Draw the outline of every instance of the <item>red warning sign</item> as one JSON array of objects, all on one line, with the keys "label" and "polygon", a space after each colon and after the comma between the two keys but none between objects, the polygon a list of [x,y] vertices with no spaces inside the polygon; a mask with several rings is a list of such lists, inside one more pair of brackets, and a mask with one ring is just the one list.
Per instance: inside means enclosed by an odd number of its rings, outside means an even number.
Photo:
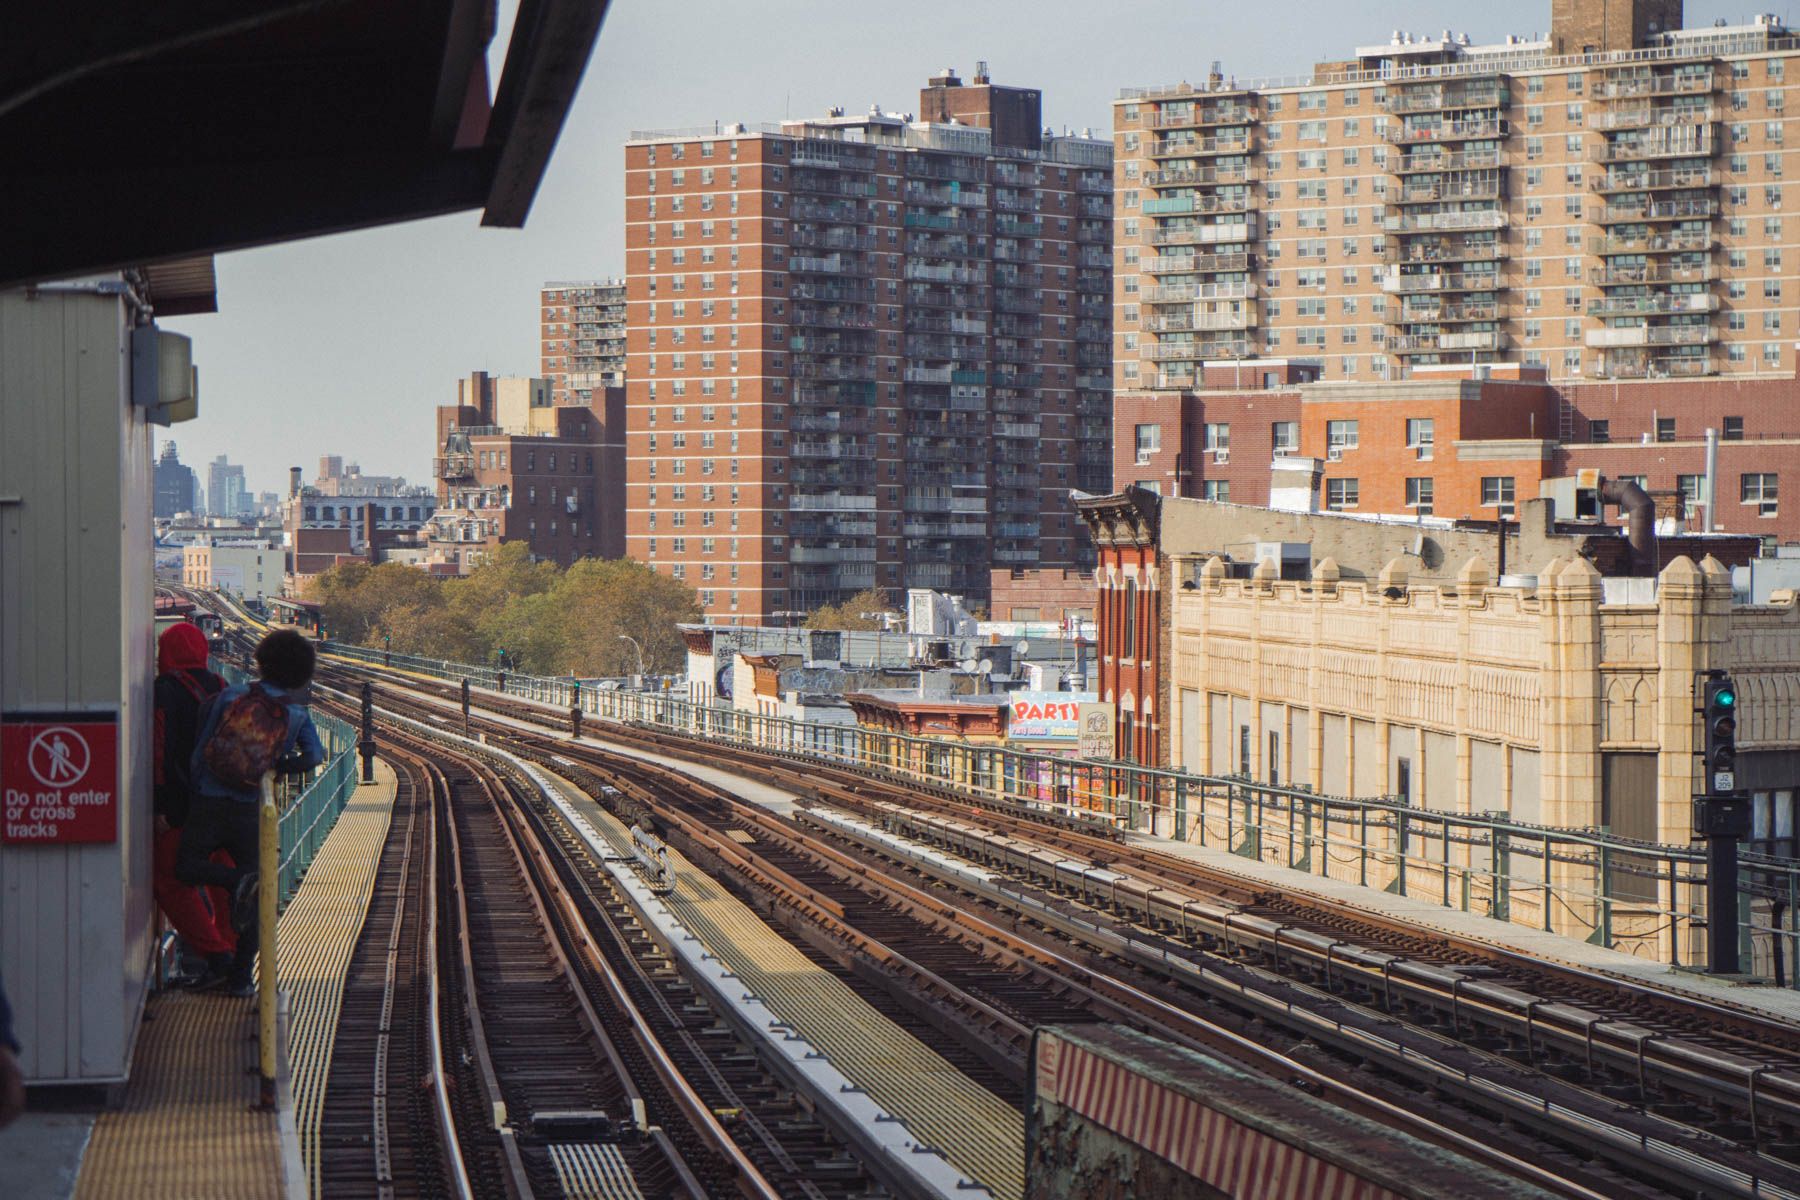
[{"label": "red warning sign", "polygon": [[86,712],[60,713],[26,712],[0,714],[0,794],[4,800],[0,839],[10,843],[107,843],[117,841],[117,714]]}]

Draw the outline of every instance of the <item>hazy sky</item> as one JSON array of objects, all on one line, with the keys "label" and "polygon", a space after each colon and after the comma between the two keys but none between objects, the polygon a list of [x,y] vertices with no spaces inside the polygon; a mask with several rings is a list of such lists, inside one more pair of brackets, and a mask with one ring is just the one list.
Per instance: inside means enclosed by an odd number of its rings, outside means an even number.
[{"label": "hazy sky", "polygon": [[[1461,0],[1313,1],[1138,0],[865,4],[792,0],[615,0],[524,230],[481,229],[478,212],[226,255],[217,259],[219,313],[167,322],[193,337],[202,383],[201,418],[171,430],[185,462],[199,470],[220,452],[245,465],[251,490],[285,490],[287,467],[298,464],[311,480],[321,454],[341,454],[372,474],[404,474],[412,483],[428,483],[433,407],[454,400],[456,380],[471,371],[528,376],[539,371],[537,294],[545,280],[617,276],[623,269],[623,143],[632,130],[821,115],[828,106],[913,111],[926,76],[952,66],[966,77],[984,59],[996,83],[1041,88],[1047,125],[1108,131],[1111,101],[1120,87],[1202,79],[1213,59],[1238,78],[1297,74],[1403,29],[1415,33],[1465,32],[1479,44],[1548,28],[1550,0],[1508,5]],[[1709,0],[1688,0],[1687,26],[1745,22],[1755,10]]]}]

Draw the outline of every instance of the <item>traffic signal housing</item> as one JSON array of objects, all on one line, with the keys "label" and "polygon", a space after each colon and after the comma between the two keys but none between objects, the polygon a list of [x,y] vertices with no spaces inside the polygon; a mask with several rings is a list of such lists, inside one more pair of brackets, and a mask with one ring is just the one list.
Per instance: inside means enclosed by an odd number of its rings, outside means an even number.
[{"label": "traffic signal housing", "polygon": [[1728,796],[1737,790],[1736,753],[1735,737],[1738,718],[1738,691],[1729,677],[1721,673],[1707,678],[1704,685],[1702,713],[1704,757],[1704,793],[1708,796]]}]

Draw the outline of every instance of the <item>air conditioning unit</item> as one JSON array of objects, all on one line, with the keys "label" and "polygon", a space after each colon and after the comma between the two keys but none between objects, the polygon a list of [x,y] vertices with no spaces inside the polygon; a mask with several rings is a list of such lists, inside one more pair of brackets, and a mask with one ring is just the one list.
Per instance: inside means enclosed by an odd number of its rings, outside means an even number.
[{"label": "air conditioning unit", "polygon": [[1421,461],[1431,461],[1433,458],[1433,450],[1434,448],[1432,444],[1422,444],[1415,447],[1417,459]]},{"label": "air conditioning unit", "polygon": [[1340,461],[1343,456],[1343,448],[1339,446],[1330,446],[1327,451],[1327,461]]},{"label": "air conditioning unit", "polygon": [[1218,465],[1223,465],[1229,463],[1230,453],[1228,449],[1216,449],[1212,452],[1213,456],[1213,462]]}]

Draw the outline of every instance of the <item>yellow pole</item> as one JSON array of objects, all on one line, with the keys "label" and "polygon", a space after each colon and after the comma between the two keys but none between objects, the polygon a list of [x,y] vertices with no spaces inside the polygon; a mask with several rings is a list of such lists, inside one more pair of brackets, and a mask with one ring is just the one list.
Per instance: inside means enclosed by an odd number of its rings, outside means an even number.
[{"label": "yellow pole", "polygon": [[271,1112],[276,1107],[277,1033],[277,967],[276,924],[279,880],[279,820],[276,808],[271,774],[265,774],[261,781],[259,868],[259,949],[258,980],[260,1075],[260,1107]]}]

